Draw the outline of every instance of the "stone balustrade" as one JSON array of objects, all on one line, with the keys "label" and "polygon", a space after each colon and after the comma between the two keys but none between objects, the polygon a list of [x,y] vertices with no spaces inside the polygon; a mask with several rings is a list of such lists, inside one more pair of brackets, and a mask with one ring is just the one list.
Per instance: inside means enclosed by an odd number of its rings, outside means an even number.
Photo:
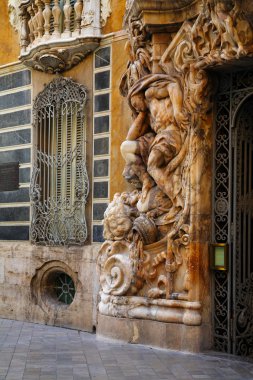
[{"label": "stone balustrade", "polygon": [[20,39],[21,51],[20,58],[23,63],[36,69],[48,72],[60,72],[68,69],[82,60],[89,52],[94,50],[98,46],[101,33],[101,25],[104,23],[100,16],[101,6],[104,6],[104,0],[22,0],[20,7]]}]

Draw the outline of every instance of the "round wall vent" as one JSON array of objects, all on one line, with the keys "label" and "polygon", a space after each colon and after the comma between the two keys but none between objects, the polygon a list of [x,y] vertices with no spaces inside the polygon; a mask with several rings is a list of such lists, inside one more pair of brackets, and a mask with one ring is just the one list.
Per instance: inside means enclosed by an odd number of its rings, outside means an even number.
[{"label": "round wall vent", "polygon": [[66,308],[74,302],[76,294],[78,293],[78,280],[77,273],[73,272],[70,267],[66,264],[62,262],[58,261],[50,261],[43,265],[37,269],[36,273],[31,282],[31,291],[36,303],[41,306],[43,310],[47,310],[48,312],[61,308]]},{"label": "round wall vent", "polygon": [[69,305],[73,302],[75,294],[75,287],[73,279],[69,275],[64,272],[60,271],[51,271],[45,280],[44,285],[44,292],[43,290],[44,296],[50,297],[54,301]]}]

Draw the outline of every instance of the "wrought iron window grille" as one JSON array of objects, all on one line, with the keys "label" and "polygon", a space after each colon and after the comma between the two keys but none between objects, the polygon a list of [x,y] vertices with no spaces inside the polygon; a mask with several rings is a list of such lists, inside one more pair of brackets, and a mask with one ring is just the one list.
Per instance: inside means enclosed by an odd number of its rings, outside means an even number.
[{"label": "wrought iron window grille", "polygon": [[36,98],[33,109],[35,145],[33,170],[30,187],[30,196],[32,207],[31,234],[31,243],[43,245],[83,245],[87,238],[87,226],[85,216],[85,206],[89,190],[89,183],[86,165],[85,136],[85,106],[87,95],[85,87],[67,78],[60,77],[52,81]]}]

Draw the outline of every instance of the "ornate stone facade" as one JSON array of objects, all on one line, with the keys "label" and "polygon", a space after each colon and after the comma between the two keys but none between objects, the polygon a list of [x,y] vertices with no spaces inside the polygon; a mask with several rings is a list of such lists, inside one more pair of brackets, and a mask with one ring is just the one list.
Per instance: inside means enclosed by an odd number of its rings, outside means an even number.
[{"label": "ornate stone facade", "polygon": [[107,20],[111,13],[111,0],[77,0],[72,4],[70,0],[66,1],[62,4],[57,0],[49,0],[45,1],[39,0],[9,0],[9,4],[10,20],[13,27],[19,32],[21,49],[20,59],[24,64],[37,70],[53,73],[68,70],[85,58],[85,56],[97,48],[101,37],[101,28],[106,24]]},{"label": "ornate stone facade", "polygon": [[[204,312],[203,307],[208,303],[205,294],[211,293],[208,282],[208,244],[210,240],[211,156],[212,133],[211,129],[213,96],[215,92],[215,82],[209,69],[221,66],[231,66],[248,59],[253,54],[252,13],[246,11],[249,2],[214,0],[184,3],[185,7],[196,10],[198,4],[200,11],[193,20],[186,20],[175,34],[176,25],[170,24],[171,34],[168,30],[168,25],[159,26],[158,15],[155,21],[145,21],[145,10],[159,7],[153,2],[145,6],[142,1],[128,2],[125,20],[129,33],[129,41],[126,47],[129,54],[129,63],[120,85],[121,94],[126,97],[133,116],[133,121],[121,146],[121,153],[126,163],[123,175],[136,189],[132,192],[117,194],[105,213],[104,226],[104,236],[107,240],[101,248],[99,262],[100,269],[101,299],[99,306],[100,315],[146,319],[196,326],[201,325]],[[160,47],[160,57],[157,64],[156,46]],[[164,12],[168,11],[169,2],[164,2]],[[163,48],[167,38],[168,44]],[[176,1],[175,8],[180,5]]]}]

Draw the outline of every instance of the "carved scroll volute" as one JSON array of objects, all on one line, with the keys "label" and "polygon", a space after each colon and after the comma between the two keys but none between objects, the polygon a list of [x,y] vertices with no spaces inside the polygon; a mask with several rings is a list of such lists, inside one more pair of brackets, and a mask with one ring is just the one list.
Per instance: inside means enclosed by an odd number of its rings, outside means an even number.
[{"label": "carved scroll volute", "polygon": [[64,11],[65,19],[64,23],[65,27],[64,34],[66,36],[71,36],[71,29],[70,31],[71,23],[71,16],[73,9],[71,5],[70,0],[66,0],[64,7]]},{"label": "carved scroll volute", "polygon": [[40,0],[35,0],[36,2],[35,1],[38,10],[37,13],[36,17],[37,23],[37,27],[38,37],[40,40],[43,36],[44,30],[44,25],[43,8],[43,2]]},{"label": "carved scroll volute", "polygon": [[43,13],[44,21],[45,19],[44,26],[45,31],[44,38],[46,39],[50,38],[50,22],[51,14],[52,14],[50,6],[51,0],[43,0],[45,5],[45,7]]},{"label": "carved scroll volute", "polygon": [[28,22],[28,18],[29,16],[27,10],[23,8],[21,11],[21,16],[20,14],[21,20],[21,52],[25,52],[26,50],[26,48],[29,44],[29,35]]},{"label": "carved scroll volute", "polygon": [[53,36],[58,37],[60,37],[60,28],[59,30],[60,25],[61,9],[59,5],[59,0],[54,0],[54,5],[52,9],[52,13],[54,18],[54,29]]},{"label": "carved scroll volute", "polygon": [[75,32],[73,32],[77,35],[80,35],[81,31],[82,12],[83,8],[83,0],[77,0],[74,6],[75,14],[75,19],[76,25]]}]

